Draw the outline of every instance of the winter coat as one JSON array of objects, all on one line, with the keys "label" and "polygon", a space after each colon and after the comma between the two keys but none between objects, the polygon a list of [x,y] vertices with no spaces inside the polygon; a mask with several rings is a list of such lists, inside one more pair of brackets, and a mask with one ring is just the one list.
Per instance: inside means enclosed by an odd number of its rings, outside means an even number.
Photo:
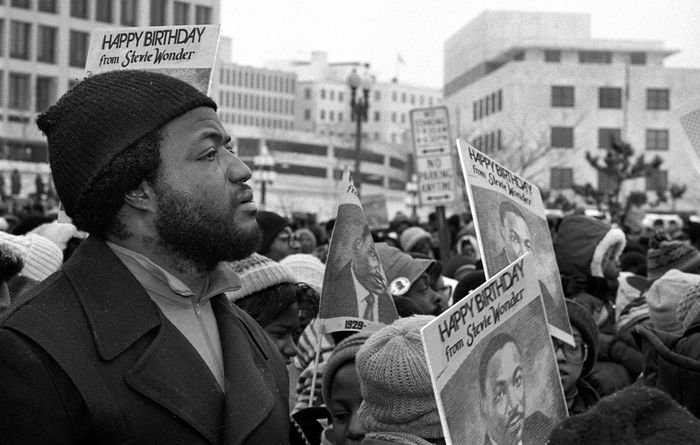
[{"label": "winter coat", "polygon": [[64,267],[32,290],[27,301],[7,312],[0,326],[0,396],[3,406],[0,422],[0,444],[41,443],[64,444],[82,443],[257,444],[280,444],[288,442],[289,424],[287,397],[288,380],[282,357],[260,327],[242,311],[230,305],[222,293],[211,300],[221,339],[225,376],[225,393],[193,346],[164,315],[135,278],[102,240],[90,236],[76,251]]},{"label": "winter coat", "polygon": [[634,328],[633,335],[643,350],[645,357],[644,383],[649,386],[653,386],[669,394],[673,399],[693,413],[696,417],[700,418],[700,317],[696,317],[685,332],[680,336],[657,330],[641,327]]}]

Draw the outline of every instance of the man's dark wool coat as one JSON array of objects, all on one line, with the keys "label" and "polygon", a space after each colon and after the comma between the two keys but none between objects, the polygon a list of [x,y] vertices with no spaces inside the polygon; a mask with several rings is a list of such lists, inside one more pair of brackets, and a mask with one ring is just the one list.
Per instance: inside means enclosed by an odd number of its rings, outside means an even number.
[{"label": "man's dark wool coat", "polygon": [[225,372],[225,394],[198,353],[173,324],[169,322],[134,277],[102,240],[91,236],[78,249],[62,269],[32,290],[27,300],[7,313],[0,324],[0,443],[66,443],[280,444],[288,441],[288,379],[282,357],[260,327],[242,311],[230,305],[223,294],[212,298],[212,305],[220,332]]}]

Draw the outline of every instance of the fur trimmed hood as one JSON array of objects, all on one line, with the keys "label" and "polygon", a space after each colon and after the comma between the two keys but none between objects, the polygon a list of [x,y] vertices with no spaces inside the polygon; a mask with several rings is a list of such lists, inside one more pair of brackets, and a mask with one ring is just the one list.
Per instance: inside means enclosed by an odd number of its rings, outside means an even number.
[{"label": "fur trimmed hood", "polygon": [[614,247],[616,256],[621,254],[626,244],[626,239],[623,231],[603,221],[583,215],[572,215],[564,218],[559,226],[554,247],[556,258],[560,272],[563,276],[594,277],[603,278],[602,261],[606,252],[610,247]]}]

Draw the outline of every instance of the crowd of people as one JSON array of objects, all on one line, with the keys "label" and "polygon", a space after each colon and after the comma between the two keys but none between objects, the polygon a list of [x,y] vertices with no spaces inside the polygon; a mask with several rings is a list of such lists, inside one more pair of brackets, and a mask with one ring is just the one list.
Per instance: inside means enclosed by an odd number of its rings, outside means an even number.
[{"label": "crowd of people", "polygon": [[[420,221],[398,214],[388,226],[372,231],[374,246],[356,246],[366,259],[351,274],[370,279],[380,263],[384,276],[375,285],[387,289],[400,317],[388,325],[325,333],[318,313],[328,280],[325,271],[336,221],[300,223],[256,207],[249,183],[252,173],[231,148],[231,137],[218,118],[215,103],[190,85],[162,74],[127,70],[94,75],[78,84],[36,120],[47,139],[55,188],[70,224],[40,210],[0,220],[0,396],[4,407],[0,422],[0,443],[62,443],[435,444],[446,442],[419,330],[487,280],[477,234],[470,214],[453,214],[447,219],[450,253],[440,255],[437,220]],[[480,384],[486,435],[473,443],[500,444],[552,443],[557,444],[700,443],[700,242],[689,228],[655,226],[647,231],[578,214],[548,220],[574,340],[573,345],[551,338],[569,417],[558,424],[525,408],[523,392],[514,383],[507,413],[485,402],[496,383],[485,377]],[[517,209],[503,209],[501,219],[510,234],[501,256],[506,263],[533,248],[529,232],[518,220]],[[498,334],[490,342],[479,366],[484,372],[515,360],[521,353],[514,338]],[[366,314],[379,309],[371,291],[364,299]],[[504,429],[503,419],[515,415],[518,421]]]}]

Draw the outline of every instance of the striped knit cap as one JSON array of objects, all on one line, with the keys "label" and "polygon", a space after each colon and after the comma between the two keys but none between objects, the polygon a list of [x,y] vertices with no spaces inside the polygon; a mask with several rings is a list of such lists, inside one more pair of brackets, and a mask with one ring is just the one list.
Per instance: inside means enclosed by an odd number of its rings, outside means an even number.
[{"label": "striped knit cap", "polygon": [[298,282],[290,270],[286,267],[275,261],[257,253],[253,253],[251,256],[239,261],[228,263],[229,267],[239,276],[241,283],[241,288],[235,291],[226,293],[230,301],[234,302],[239,299],[246,297],[254,293],[275,285],[283,283],[296,283]]},{"label": "striped knit cap", "polygon": [[356,357],[357,370],[361,381],[363,401],[357,412],[365,432],[395,432],[412,434],[425,439],[443,438],[443,433],[420,334],[420,329],[433,319],[433,316],[420,315],[399,319],[370,337],[360,349]]},{"label": "striped knit cap", "polygon": [[4,232],[0,232],[0,243],[6,246],[19,254],[24,262],[24,266],[19,274],[20,275],[36,281],[42,281],[61,268],[63,261],[63,252],[57,245],[48,239],[40,235],[34,234],[20,235],[14,235]]},{"label": "striped knit cap", "polygon": [[700,267],[700,252],[687,242],[683,241],[662,241],[657,248],[650,248],[647,252],[647,280],[656,280],[670,270],[675,269],[685,272],[691,272]]},{"label": "striped knit cap", "polygon": [[685,295],[683,295],[678,305],[677,312],[677,319],[681,326],[681,332],[684,332],[697,318],[700,313],[700,283],[693,285],[685,291]]},{"label": "striped knit cap", "polygon": [[37,118],[37,126],[48,138],[49,161],[56,190],[68,216],[73,217],[80,205],[82,197],[99,171],[109,163],[113,157],[149,133],[160,128],[177,117],[197,107],[210,107],[216,110],[216,104],[208,97],[189,84],[178,79],[154,72],[131,70],[121,70],[94,75],[80,82]]}]

